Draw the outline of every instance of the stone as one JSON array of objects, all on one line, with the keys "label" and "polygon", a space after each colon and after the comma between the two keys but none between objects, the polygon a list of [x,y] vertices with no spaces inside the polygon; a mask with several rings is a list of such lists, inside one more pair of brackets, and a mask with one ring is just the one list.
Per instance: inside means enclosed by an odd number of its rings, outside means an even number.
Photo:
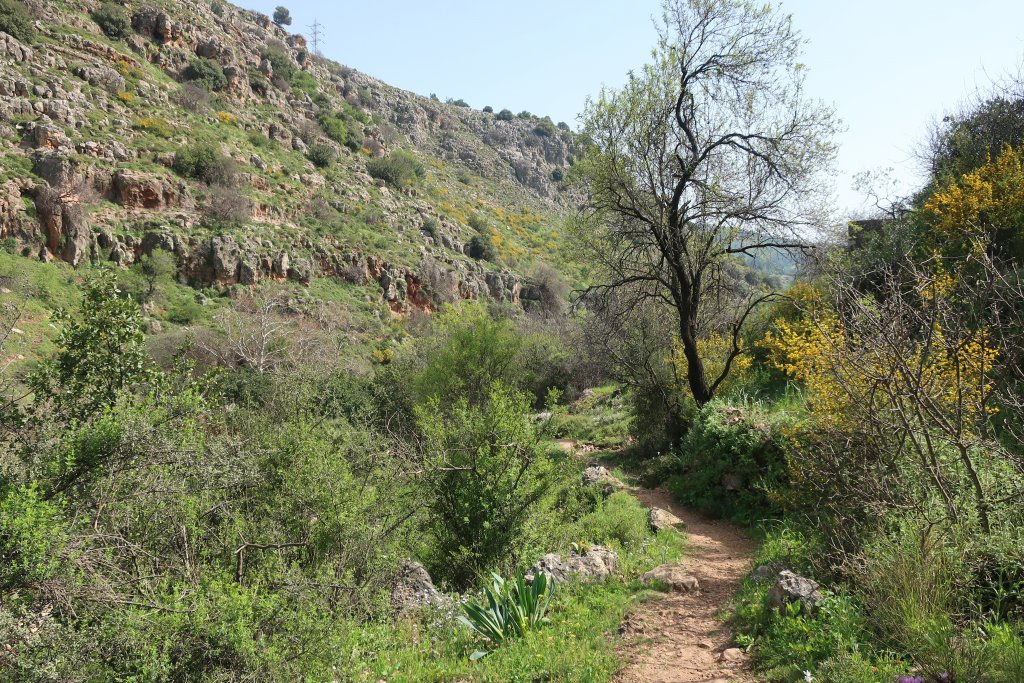
[{"label": "stone", "polygon": [[812,615],[817,612],[818,604],[823,598],[819,590],[819,584],[812,580],[798,575],[788,570],[783,570],[779,574],[768,595],[769,605],[782,613],[786,611],[787,605],[794,603],[799,603],[801,612],[808,616]]},{"label": "stone", "polygon": [[764,565],[760,565],[751,572],[750,577],[756,581],[767,581],[774,580],[785,567],[777,563],[771,563]]},{"label": "stone", "polygon": [[668,586],[670,590],[678,592],[691,592],[699,590],[699,582],[695,577],[685,571],[680,565],[670,564],[661,565],[642,575],[639,580],[644,585],[650,585],[656,582],[662,583]]},{"label": "stone", "polygon": [[405,560],[400,567],[391,591],[390,604],[397,615],[405,615],[429,605],[441,605],[451,602],[451,598],[439,592],[434,585],[431,577],[423,565],[415,560]]},{"label": "stone", "polygon": [[731,666],[741,665],[746,661],[747,657],[746,653],[741,648],[728,648],[721,653],[720,660],[723,664]]},{"label": "stone", "polygon": [[656,532],[672,529],[682,531],[686,529],[686,523],[681,519],[669,511],[656,507],[651,507],[649,514],[649,524],[652,530]]},{"label": "stone", "polygon": [[240,264],[240,250],[233,237],[227,236],[220,236],[210,239],[210,261],[213,268],[214,277],[217,281],[230,284],[237,281]]},{"label": "stone", "polygon": [[586,583],[599,582],[610,578],[618,571],[618,556],[614,550],[600,546],[593,546],[583,552],[575,551],[566,557],[551,553],[547,554],[526,573],[526,580],[530,583],[537,574],[544,573],[554,582],[564,582],[574,578]]},{"label": "stone", "polygon": [[584,470],[582,477],[582,482],[584,486],[598,485],[612,489],[619,489],[625,487],[624,483],[616,477],[606,468],[599,464],[593,463]]}]

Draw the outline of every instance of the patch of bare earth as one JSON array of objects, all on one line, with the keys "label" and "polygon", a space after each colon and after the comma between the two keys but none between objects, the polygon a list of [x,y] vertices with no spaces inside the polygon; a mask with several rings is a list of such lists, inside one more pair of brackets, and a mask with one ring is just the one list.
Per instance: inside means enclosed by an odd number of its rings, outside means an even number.
[{"label": "patch of bare earth", "polygon": [[636,489],[631,492],[644,504],[669,510],[686,522],[688,529],[687,553],[681,564],[687,572],[699,580],[699,591],[674,593],[640,603],[631,610],[622,626],[624,656],[628,663],[615,680],[619,683],[673,683],[742,681],[750,682],[755,680],[749,672],[746,656],[731,645],[732,637],[719,615],[737,590],[749,564],[749,557],[755,546],[738,528],[725,522],[709,520],[676,504],[668,492],[660,490]]}]

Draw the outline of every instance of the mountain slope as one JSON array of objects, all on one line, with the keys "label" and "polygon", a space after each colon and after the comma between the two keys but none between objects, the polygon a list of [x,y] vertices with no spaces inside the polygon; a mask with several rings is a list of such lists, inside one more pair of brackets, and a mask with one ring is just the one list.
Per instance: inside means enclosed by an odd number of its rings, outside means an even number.
[{"label": "mountain slope", "polygon": [[0,234],[6,249],[34,258],[64,260],[74,265],[108,260],[127,267],[159,248],[174,253],[179,278],[195,286],[249,284],[268,279],[303,282],[327,276],[379,288],[379,295],[396,313],[464,298],[489,297],[517,304],[524,295],[524,276],[541,260],[559,260],[559,223],[570,201],[560,179],[576,151],[573,134],[547,120],[494,115],[414,95],[310,54],[303,39],[272,24],[267,17],[220,2],[34,2],[23,3],[35,14],[35,36],[22,41],[0,32]]}]

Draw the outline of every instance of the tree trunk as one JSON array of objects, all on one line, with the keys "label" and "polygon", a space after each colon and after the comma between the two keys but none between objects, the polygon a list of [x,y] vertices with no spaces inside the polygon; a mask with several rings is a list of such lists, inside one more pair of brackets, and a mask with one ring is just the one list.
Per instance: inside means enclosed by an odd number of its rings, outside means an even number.
[{"label": "tree trunk", "polygon": [[698,406],[702,406],[709,402],[714,396],[708,383],[703,362],[698,351],[696,329],[693,312],[680,307],[679,313],[680,317],[680,338],[687,363],[687,380],[694,399]]}]

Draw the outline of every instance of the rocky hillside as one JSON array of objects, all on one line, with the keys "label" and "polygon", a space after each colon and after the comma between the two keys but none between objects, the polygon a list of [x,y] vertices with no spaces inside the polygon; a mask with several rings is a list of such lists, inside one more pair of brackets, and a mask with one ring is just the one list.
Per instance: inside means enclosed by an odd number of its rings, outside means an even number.
[{"label": "rocky hillside", "polygon": [[487,297],[514,303],[531,296],[525,277],[540,260],[558,260],[560,220],[571,200],[561,178],[573,161],[574,137],[567,127],[531,116],[478,111],[399,90],[338,64],[311,55],[302,36],[290,34],[263,15],[220,2],[168,0],[128,2],[4,0],[25,7],[34,22],[17,36],[0,32],[0,237],[6,250],[27,257],[80,264],[107,260],[127,267],[158,248],[174,253],[179,279],[197,287],[333,277],[378,288],[392,310],[429,309],[456,299]]}]

